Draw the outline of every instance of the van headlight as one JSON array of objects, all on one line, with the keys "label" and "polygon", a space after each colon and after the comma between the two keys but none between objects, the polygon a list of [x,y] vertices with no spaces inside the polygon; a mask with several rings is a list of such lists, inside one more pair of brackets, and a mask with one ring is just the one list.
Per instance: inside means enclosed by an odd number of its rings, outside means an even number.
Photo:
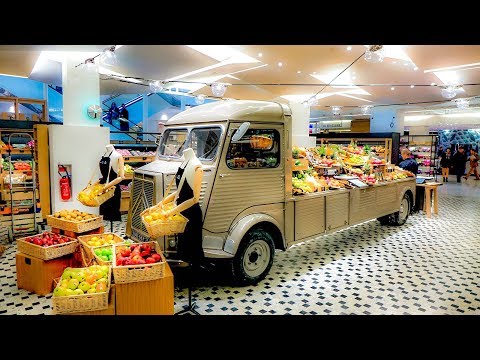
[{"label": "van headlight", "polygon": [[175,248],[176,244],[176,243],[175,239],[171,239],[170,238],[169,243],[170,248]]}]

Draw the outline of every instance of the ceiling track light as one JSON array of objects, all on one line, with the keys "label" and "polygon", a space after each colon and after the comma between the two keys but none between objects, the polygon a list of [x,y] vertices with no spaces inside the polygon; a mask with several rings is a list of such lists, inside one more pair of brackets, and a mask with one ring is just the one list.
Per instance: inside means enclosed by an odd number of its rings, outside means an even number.
[{"label": "ceiling track light", "polygon": [[452,99],[453,98],[457,95],[457,91],[460,90],[461,87],[459,86],[453,85],[449,85],[447,86],[442,88],[441,90],[441,94],[444,98],[448,99]]},{"label": "ceiling track light", "polygon": [[88,58],[90,59],[86,59],[82,67],[89,73],[97,73],[98,71],[98,67],[96,63],[95,62],[94,58]]},{"label": "ceiling track light", "polygon": [[104,49],[103,53],[100,56],[99,60],[102,65],[109,66],[113,66],[117,65],[117,58],[115,53],[116,45],[111,46],[111,47]]},{"label": "ceiling track light", "polygon": [[331,108],[333,115],[339,115],[341,111],[341,106],[332,106]]},{"label": "ceiling track light", "polygon": [[385,55],[385,53],[383,45],[372,45],[365,53],[364,58],[367,62],[374,63],[376,63],[383,62]]},{"label": "ceiling track light", "polygon": [[457,106],[457,108],[461,109],[465,109],[469,108],[469,99],[463,98],[458,99],[454,100]]},{"label": "ceiling track light", "polygon": [[205,95],[201,94],[200,94],[195,97],[195,103],[198,105],[200,105],[204,103],[205,101]]},{"label": "ceiling track light", "polygon": [[212,92],[215,97],[223,97],[226,91],[228,85],[224,83],[219,83],[215,82],[210,85]]},{"label": "ceiling track light", "polygon": [[160,92],[164,90],[164,82],[162,81],[156,80],[149,83],[150,90],[154,93],[156,93]]}]

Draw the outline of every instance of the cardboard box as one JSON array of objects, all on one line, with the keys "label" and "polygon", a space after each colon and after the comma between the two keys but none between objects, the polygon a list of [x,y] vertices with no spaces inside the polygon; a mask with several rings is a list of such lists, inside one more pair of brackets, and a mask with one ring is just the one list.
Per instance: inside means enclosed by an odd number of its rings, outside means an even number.
[{"label": "cardboard box", "polygon": [[46,261],[27,255],[20,253],[16,253],[17,289],[24,289],[42,296],[51,293],[53,290],[53,279],[61,276],[65,268],[70,266],[73,258],[72,254],[59,258]]},{"label": "cardboard box", "polygon": [[63,314],[61,315],[115,315],[116,313],[116,291],[115,286],[116,285],[112,284],[110,289],[109,298],[109,304],[107,309],[103,310],[92,311],[84,312],[69,313]]},{"label": "cardboard box", "polygon": [[154,281],[146,281],[124,284],[116,284],[116,315],[174,315],[174,288],[173,275],[167,262],[165,269],[165,277]]}]

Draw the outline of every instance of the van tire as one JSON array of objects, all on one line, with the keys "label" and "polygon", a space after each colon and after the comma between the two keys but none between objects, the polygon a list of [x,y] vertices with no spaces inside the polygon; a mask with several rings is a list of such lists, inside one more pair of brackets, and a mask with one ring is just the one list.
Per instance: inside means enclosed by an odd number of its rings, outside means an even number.
[{"label": "van tire", "polygon": [[265,278],[269,271],[273,263],[273,259],[275,251],[274,242],[272,237],[268,232],[261,228],[251,229],[243,238],[232,262],[232,272],[233,282],[237,285],[241,286],[254,285]]},{"label": "van tire", "polygon": [[391,215],[385,215],[387,216],[383,216],[376,219],[380,222],[381,225],[390,225],[391,223],[391,218],[390,220]]},{"label": "van tire", "polygon": [[393,214],[393,218],[391,222],[392,225],[396,226],[400,226],[404,224],[408,218],[409,215],[412,207],[411,201],[409,195],[405,193],[402,199],[401,204],[401,210]]}]

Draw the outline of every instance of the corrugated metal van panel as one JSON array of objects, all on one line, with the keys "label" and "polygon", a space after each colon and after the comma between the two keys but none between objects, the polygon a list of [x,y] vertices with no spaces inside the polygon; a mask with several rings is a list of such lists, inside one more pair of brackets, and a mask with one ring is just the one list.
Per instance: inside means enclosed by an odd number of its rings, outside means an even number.
[{"label": "corrugated metal van panel", "polygon": [[223,178],[218,176],[216,180],[208,208],[204,224],[204,228],[211,232],[224,232],[228,230],[232,222],[236,216],[247,208],[256,205],[284,202],[284,172],[283,167],[275,169],[243,170],[230,170]]},{"label": "corrugated metal van panel", "polygon": [[384,186],[376,188],[376,196],[377,212],[385,212],[390,211],[393,213],[399,210],[399,203],[397,189],[398,191],[396,184],[392,184],[390,185]]},{"label": "corrugated metal van panel", "polygon": [[349,208],[349,192],[346,193],[332,194],[326,197],[326,227],[327,231],[330,231],[348,224]]},{"label": "corrugated metal van panel", "polygon": [[372,218],[372,214],[378,213],[376,201],[376,188],[371,187],[364,189],[353,189],[352,194],[350,208],[351,215],[350,220],[351,224],[360,222]]},{"label": "corrugated metal van panel", "polygon": [[316,197],[318,198],[301,200],[295,202],[295,241],[307,238],[325,232],[325,197]]}]

